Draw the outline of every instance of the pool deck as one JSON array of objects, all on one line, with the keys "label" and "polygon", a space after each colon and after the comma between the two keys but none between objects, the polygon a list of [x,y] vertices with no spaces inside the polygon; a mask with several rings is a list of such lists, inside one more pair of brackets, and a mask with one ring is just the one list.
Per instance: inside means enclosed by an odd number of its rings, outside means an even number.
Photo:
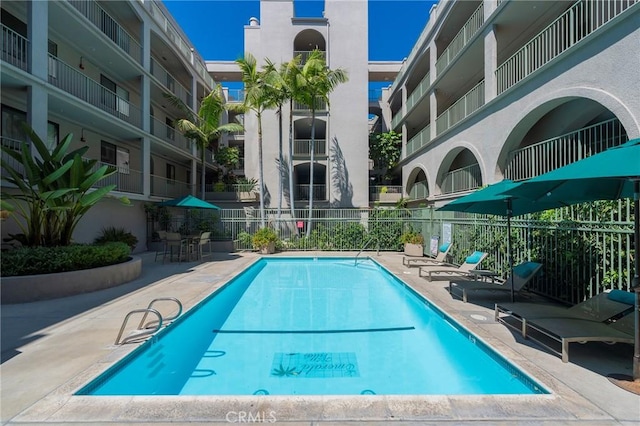
[{"label": "pool deck", "polygon": [[[550,391],[548,395],[447,396],[208,396],[108,397],[72,396],[77,390],[135,348],[137,344],[113,345],[124,316],[133,309],[145,308],[152,299],[159,297],[178,297],[187,310],[260,257],[253,253],[214,254],[201,262],[163,264],[153,261],[154,253],[143,253],[143,272],[140,278],[130,283],[107,290],[48,301],[1,306],[2,362],[0,367],[1,423],[9,425],[191,424],[268,423],[298,425],[381,424],[391,422],[407,425],[455,424],[494,425],[640,425],[640,396],[615,387],[606,377],[608,373],[631,374],[632,345],[590,343],[586,345],[572,344],[569,364],[540,346],[521,337],[493,319],[493,302],[509,300],[506,294],[472,295],[468,304],[448,294],[448,281],[429,281],[418,276],[418,267],[403,267],[401,253],[366,253],[515,364]],[[332,253],[280,253],[273,256],[309,255],[326,256]],[[354,254],[341,252],[332,255],[345,256]]]}]

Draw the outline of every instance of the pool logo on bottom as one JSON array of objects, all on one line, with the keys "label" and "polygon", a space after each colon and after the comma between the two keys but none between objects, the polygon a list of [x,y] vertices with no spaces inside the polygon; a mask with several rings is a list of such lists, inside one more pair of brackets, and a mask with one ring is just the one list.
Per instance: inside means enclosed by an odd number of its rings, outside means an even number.
[{"label": "pool logo on bottom", "polygon": [[326,352],[314,353],[283,353],[279,352],[274,354],[271,370],[271,376],[279,377],[298,378],[330,378],[359,377],[356,355],[352,352],[324,353]]}]

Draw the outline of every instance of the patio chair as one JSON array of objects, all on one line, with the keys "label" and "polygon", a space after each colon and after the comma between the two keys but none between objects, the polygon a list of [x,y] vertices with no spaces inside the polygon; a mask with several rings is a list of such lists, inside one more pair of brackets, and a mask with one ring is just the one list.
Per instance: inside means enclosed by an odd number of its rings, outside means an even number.
[{"label": "patio chair", "polygon": [[564,363],[569,362],[569,344],[574,342],[585,343],[591,342],[622,343],[634,344],[634,313],[629,313],[610,323],[606,323],[577,318],[543,318],[528,322],[527,327],[561,344],[560,351],[552,347],[548,343],[531,333],[526,333],[523,337],[531,339],[559,355]]},{"label": "patio chair", "polygon": [[437,254],[435,257],[428,257],[430,256],[421,257],[415,258],[417,257],[403,256],[403,265],[409,267],[413,266],[430,265],[437,265],[454,266],[454,265],[446,262],[447,257],[452,246],[451,242],[445,243],[439,246]]},{"label": "patio chair", "polygon": [[486,252],[476,251],[466,258],[464,263],[459,266],[451,265],[452,266],[445,265],[441,266],[437,265],[424,265],[419,267],[419,276],[422,277],[422,272],[427,272],[427,277],[428,281],[432,280],[433,275],[447,274],[448,275],[456,275],[466,277],[471,275],[470,271],[476,268],[488,255]]},{"label": "patio chair", "polygon": [[194,239],[192,244],[193,244],[192,250],[196,256],[199,261],[204,256],[203,251],[203,246],[207,245],[209,246],[208,255],[212,254],[210,235],[211,237],[211,232],[202,232],[199,237]]},{"label": "patio chair", "polygon": [[635,305],[634,293],[615,289],[606,291],[568,308],[563,306],[540,303],[513,303],[495,304],[494,320],[507,326],[517,330],[524,336],[526,336],[528,322],[541,319],[555,318],[566,319],[581,319],[596,322],[605,322],[631,311]]},{"label": "patio chair", "polygon": [[190,252],[189,240],[181,236],[180,233],[174,232],[167,232],[166,239],[165,247],[163,257],[163,264],[168,254],[169,262],[173,260],[174,249],[178,255],[178,261],[181,262],[183,258],[187,260]]},{"label": "patio chair", "polygon": [[451,281],[449,285],[449,292],[453,297],[453,289],[462,290],[462,299],[465,304],[468,299],[468,293],[480,291],[493,292],[511,292],[512,288],[512,279],[513,281],[513,289],[514,293],[521,291],[531,280],[538,272],[542,268],[542,264],[528,261],[515,266],[513,269],[513,275],[509,277],[504,282],[490,282],[475,280]]},{"label": "patio chair", "polygon": [[160,249],[155,251],[155,255],[154,262],[157,261],[158,255],[162,253],[163,257],[166,250],[166,238],[167,232],[165,231],[157,231],[158,236],[160,240]]}]

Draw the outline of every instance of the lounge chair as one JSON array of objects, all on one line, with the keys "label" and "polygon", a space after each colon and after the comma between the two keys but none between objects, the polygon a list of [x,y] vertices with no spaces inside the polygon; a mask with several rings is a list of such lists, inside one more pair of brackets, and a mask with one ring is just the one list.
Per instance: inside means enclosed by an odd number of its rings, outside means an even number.
[{"label": "lounge chair", "polygon": [[576,318],[547,318],[534,320],[529,322],[527,327],[537,331],[561,344],[561,350],[558,351],[544,342],[528,333],[524,337],[529,338],[546,347],[555,353],[561,356],[563,362],[568,362],[569,358],[569,343],[577,342],[582,343],[595,342],[618,343],[616,342],[634,344],[634,313],[630,313],[613,322],[607,324],[602,322]]},{"label": "lounge chair", "polygon": [[494,292],[498,291],[503,292],[510,292],[512,288],[511,282],[513,278],[513,291],[518,292],[524,288],[542,267],[541,263],[531,262],[523,262],[513,268],[513,277],[509,277],[503,282],[490,282],[474,280],[455,281],[451,281],[449,285],[449,292],[453,296],[453,290],[457,289],[462,291],[462,298],[463,302],[467,302],[469,292],[483,291]]},{"label": "lounge chair", "polygon": [[471,275],[470,271],[476,268],[488,254],[484,252],[476,251],[466,258],[464,263],[459,266],[450,265],[452,266],[424,265],[419,267],[419,276],[424,276],[422,272],[427,272],[427,278],[430,282],[434,274],[440,275],[441,274],[455,275],[467,277]]},{"label": "lounge chair", "polygon": [[415,257],[403,256],[403,265],[410,267],[413,265],[416,266],[427,265],[454,266],[454,265],[446,262],[447,257],[450,250],[451,250],[452,244],[450,241],[449,243],[445,243],[439,246],[437,255],[434,257]]},{"label": "lounge chair", "polygon": [[603,322],[619,316],[634,308],[634,293],[620,290],[612,290],[603,292],[569,308],[562,306],[539,303],[512,303],[496,304],[494,316],[496,322],[500,322],[511,328],[518,329],[513,323],[513,321],[520,325],[519,330],[526,338],[527,323],[532,320],[552,318],[581,319],[597,322]]}]

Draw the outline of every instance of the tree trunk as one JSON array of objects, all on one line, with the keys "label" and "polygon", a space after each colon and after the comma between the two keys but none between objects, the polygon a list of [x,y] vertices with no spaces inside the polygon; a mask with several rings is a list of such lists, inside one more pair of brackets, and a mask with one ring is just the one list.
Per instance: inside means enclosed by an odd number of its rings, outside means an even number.
[{"label": "tree trunk", "polygon": [[283,154],[282,135],[283,131],[282,126],[282,106],[279,106],[277,113],[278,115],[279,134],[278,159],[278,176],[279,180],[278,189],[278,201],[277,214],[278,226],[280,225],[281,213],[282,208],[283,188]]},{"label": "tree trunk", "polygon": [[315,157],[314,153],[315,149],[315,108],[312,108],[312,119],[311,132],[310,155],[310,177],[309,204],[308,221],[307,225],[306,236],[309,237],[310,235],[312,224],[313,205],[314,189],[314,165]]},{"label": "tree trunk", "polygon": [[296,235],[298,235],[298,231],[296,222],[295,209],[294,178],[293,153],[293,100],[290,100],[289,119],[289,156],[288,161],[289,165],[288,169],[289,175],[289,200],[292,222],[293,220]]},{"label": "tree trunk", "polygon": [[205,175],[206,175],[205,168],[205,149],[204,144],[201,148],[201,159],[202,163],[201,178],[201,196],[202,200],[206,200]]},{"label": "tree trunk", "polygon": [[258,128],[258,142],[259,164],[259,174],[260,196],[260,211],[261,227],[263,228],[266,226],[265,221],[265,212],[264,197],[265,193],[264,182],[263,157],[263,144],[262,131],[261,114],[259,113],[257,114]]}]

